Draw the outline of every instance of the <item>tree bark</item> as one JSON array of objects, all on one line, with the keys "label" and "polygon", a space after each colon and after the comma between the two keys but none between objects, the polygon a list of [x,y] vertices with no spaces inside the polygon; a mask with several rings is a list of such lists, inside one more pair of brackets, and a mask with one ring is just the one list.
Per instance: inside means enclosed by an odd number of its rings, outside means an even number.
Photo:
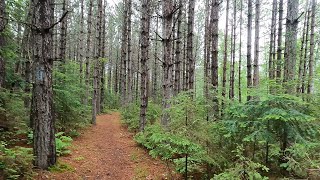
[{"label": "tree bark", "polygon": [[243,15],[243,2],[244,1],[240,0],[240,20],[239,25],[240,23],[239,28],[239,58],[238,75],[238,96],[239,96],[238,98],[240,103],[242,102],[241,81],[241,74],[242,58],[242,31]]},{"label": "tree bark", "polygon": [[277,59],[276,64],[277,62],[276,73],[276,80],[279,84],[281,80],[282,68],[282,30],[283,12],[283,0],[280,0],[279,3],[279,9],[278,26],[278,32],[277,47]]},{"label": "tree bark", "polygon": [[291,0],[287,2],[287,15],[286,22],[285,47],[285,51],[284,58],[285,56],[284,71],[284,81],[286,89],[286,93],[293,94],[295,90],[294,85],[296,66],[296,54],[297,38],[298,16],[299,4],[299,0]]},{"label": "tree bark", "polygon": [[189,85],[188,89],[193,91],[194,87],[194,83],[195,75],[194,73],[195,69],[195,59],[193,56],[193,39],[194,33],[193,35],[194,23],[194,16],[195,0],[189,0],[188,13],[188,30],[187,41],[187,59],[189,63]]},{"label": "tree bark", "polygon": [[172,71],[173,66],[171,53],[172,49],[172,26],[174,9],[173,8],[173,1],[171,0],[167,0],[162,2],[163,8],[163,40],[163,77],[163,108],[164,112],[162,117],[161,124],[165,127],[167,127],[169,120],[169,114],[165,111],[170,107],[170,103],[169,101],[173,95]]},{"label": "tree bark", "polygon": [[259,44],[260,36],[259,38],[260,30],[260,20],[259,22],[260,16],[260,0],[256,0],[255,5],[255,31],[254,54],[254,66],[253,81],[253,85],[256,89],[258,87],[260,79],[259,76]]},{"label": "tree bark", "polygon": [[212,68],[211,73],[211,81],[213,92],[213,101],[214,105],[213,106],[213,110],[215,114],[216,117],[218,117],[219,110],[218,91],[218,85],[219,81],[218,76],[218,51],[219,31],[219,27],[218,29],[219,23],[219,7],[220,1],[218,0],[212,0],[212,4],[210,24],[211,34],[211,41],[212,45],[211,50],[211,64]]},{"label": "tree bark", "polygon": [[32,95],[32,99],[31,114],[30,118],[33,123],[33,141],[34,165],[39,168],[46,169],[56,163],[55,133],[54,126],[53,107],[52,71],[53,67],[53,62],[52,57],[53,53],[52,38],[52,28],[48,28],[54,23],[52,21],[54,13],[50,7],[53,3],[52,0],[33,0],[34,10],[33,24],[40,28],[40,31],[32,30],[34,41],[34,57],[33,55],[34,62],[33,67],[34,79]]},{"label": "tree bark", "polygon": [[[224,48],[223,65],[223,69],[222,86],[222,97],[225,98],[226,96],[226,90],[227,72],[227,65],[228,47],[228,32],[229,24],[229,10],[230,0],[227,0],[226,13],[226,21],[224,39]],[[224,105],[224,99],[222,102],[222,108]]]},{"label": "tree bark", "polygon": [[174,92],[176,92],[173,94],[177,95],[180,91],[181,90],[180,83],[181,59],[181,41],[182,35],[181,37],[182,31],[181,33],[182,19],[182,0],[179,0],[179,10],[177,18],[178,18],[177,32],[177,36],[175,56],[175,83],[174,88],[175,88]]},{"label": "tree bark", "polygon": [[[4,88],[5,84],[6,73],[6,69],[5,67],[6,65],[5,60],[2,53],[0,55],[0,88]],[[0,49],[2,50],[5,46],[5,33],[4,33],[7,22],[4,18],[0,18]],[[6,5],[4,0],[2,0],[0,3],[0,16],[2,17],[6,17]]]},{"label": "tree bark", "polygon": [[142,8],[141,29],[141,59],[141,96],[140,117],[140,122],[139,131],[143,131],[146,125],[146,114],[148,103],[148,88],[149,90],[148,82],[149,80],[148,75],[149,45],[149,37],[150,21],[150,10],[151,4],[149,0],[142,0]]},{"label": "tree bark", "polygon": [[315,12],[316,6],[316,1],[314,0],[312,0],[311,17],[311,26],[310,43],[310,49],[309,66],[309,75],[308,82],[307,93],[310,94],[312,93],[313,89],[313,80],[315,57],[314,58],[315,40],[315,16],[316,10]]},{"label": "tree bark", "polygon": [[128,39],[127,52],[127,63],[128,67],[127,78],[127,87],[128,85],[127,92],[127,99],[128,103],[132,103],[133,99],[133,84],[132,79],[133,74],[132,67],[132,55],[131,50],[132,52],[131,43],[131,36],[132,38],[131,28],[132,10],[132,0],[128,0],[128,15],[127,20],[128,25],[127,29],[128,31],[127,35]]},{"label": "tree bark", "polygon": [[120,80],[120,84],[119,91],[120,89],[121,100],[122,104],[126,104],[127,86],[127,57],[128,41],[127,43],[128,37],[128,1],[131,1],[129,0],[123,0],[124,9],[123,12],[123,19],[122,30],[121,49],[121,57]]},{"label": "tree bark", "polygon": [[274,50],[273,52],[275,46],[275,42],[276,24],[277,0],[273,0],[272,5],[272,9],[271,26],[270,40],[269,49],[269,59],[268,66],[269,78],[270,80],[274,79],[275,74],[273,73],[275,72],[274,67],[274,61],[273,54],[275,54]]},{"label": "tree bark", "polygon": [[[252,87],[252,82],[253,84],[252,77],[252,66],[251,49],[252,45],[251,41],[252,35],[252,0],[248,0],[248,16],[247,33],[247,90],[248,88],[247,93],[249,93],[249,91]],[[247,101],[251,100],[251,96],[247,94]]]},{"label": "tree bark", "polygon": [[93,0],[90,0],[89,3],[88,15],[87,24],[87,44],[86,55],[85,72],[85,79],[86,93],[84,105],[88,105],[89,97],[89,92],[90,86],[89,82],[90,78],[90,64],[91,50],[90,52],[91,46],[91,39],[92,15],[93,4]]}]

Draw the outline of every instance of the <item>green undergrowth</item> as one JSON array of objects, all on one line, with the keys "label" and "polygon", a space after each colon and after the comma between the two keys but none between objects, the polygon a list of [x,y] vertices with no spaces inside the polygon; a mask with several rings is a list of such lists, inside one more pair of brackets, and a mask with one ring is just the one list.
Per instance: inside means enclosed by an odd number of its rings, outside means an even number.
[{"label": "green undergrowth", "polygon": [[58,161],[54,166],[48,168],[50,169],[47,169],[51,172],[61,173],[66,172],[71,172],[75,170],[72,166],[64,162],[62,162]]},{"label": "green undergrowth", "polygon": [[[305,102],[301,98],[285,95],[270,95],[241,104],[235,103],[226,106],[222,117],[216,116],[212,110],[213,106],[206,105],[206,100],[199,98],[193,100],[188,93],[183,93],[172,99],[171,106],[167,111],[170,116],[170,122],[165,129],[160,125],[161,109],[153,110],[158,105],[151,105],[148,111],[153,114],[147,117],[148,124],[144,131],[136,134],[135,139],[139,144],[149,150],[150,155],[174,164],[177,172],[184,174],[188,171],[188,177],[196,179],[265,179],[276,174],[276,178],[308,178],[308,169],[319,169],[320,159],[319,153],[320,149],[320,133],[318,105],[312,102]],[[138,131],[139,115],[139,106],[132,104],[122,110],[123,122],[133,131]]]}]

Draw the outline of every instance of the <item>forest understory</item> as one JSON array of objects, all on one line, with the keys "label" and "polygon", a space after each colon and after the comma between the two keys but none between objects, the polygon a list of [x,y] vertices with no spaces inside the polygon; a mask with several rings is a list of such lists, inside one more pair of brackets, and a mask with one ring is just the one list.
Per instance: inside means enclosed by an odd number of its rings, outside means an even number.
[{"label": "forest understory", "polygon": [[0,179],[16,180],[36,179],[159,179],[230,180],[303,179],[320,180],[320,12],[318,0],[0,0]]}]

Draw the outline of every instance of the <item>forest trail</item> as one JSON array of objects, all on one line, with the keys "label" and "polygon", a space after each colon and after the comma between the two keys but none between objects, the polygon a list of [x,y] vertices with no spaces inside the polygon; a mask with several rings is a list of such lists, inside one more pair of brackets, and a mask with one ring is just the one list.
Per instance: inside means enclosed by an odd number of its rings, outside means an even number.
[{"label": "forest trail", "polygon": [[133,134],[128,132],[126,128],[121,125],[120,118],[120,113],[114,112],[111,114],[105,114],[97,117],[97,125],[89,128],[79,137],[74,140],[71,150],[72,150],[71,155],[59,158],[59,162],[65,163],[71,166],[75,169],[64,173],[52,172],[40,172],[37,179],[53,179],[58,180],[69,179],[76,180],[80,179],[91,180],[121,180],[144,179],[170,179],[168,173],[168,169],[164,162],[150,157],[146,151],[138,146],[132,138]]}]

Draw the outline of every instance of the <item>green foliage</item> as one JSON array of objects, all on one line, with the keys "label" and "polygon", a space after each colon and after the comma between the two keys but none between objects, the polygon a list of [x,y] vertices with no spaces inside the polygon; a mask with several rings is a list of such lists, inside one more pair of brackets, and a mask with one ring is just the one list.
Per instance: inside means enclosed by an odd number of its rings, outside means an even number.
[{"label": "green foliage", "polygon": [[52,172],[56,172],[60,173],[67,172],[71,172],[75,170],[71,165],[61,162],[57,162],[54,166],[49,167],[49,171]]},{"label": "green foliage", "polygon": [[1,140],[0,145],[0,172],[4,175],[4,179],[31,179],[33,175],[32,166],[33,157],[31,148],[18,147],[12,148],[6,148],[7,144]]},{"label": "green foliage", "polygon": [[257,163],[251,160],[243,155],[244,150],[242,146],[237,146],[236,150],[232,151],[237,160],[233,163],[232,167],[224,171],[224,172],[214,176],[213,180],[223,180],[227,179],[240,180],[248,179],[249,180],[264,180],[269,179],[260,174],[260,172],[268,172],[269,168],[259,163]]},{"label": "green foliage", "polygon": [[[80,83],[79,78],[80,77],[78,64],[70,61],[58,67],[64,70],[62,71],[55,69],[54,72],[55,83],[53,87],[54,93],[54,104],[58,128],[64,131],[69,131],[75,128],[78,128],[82,126],[81,124],[89,124],[89,116],[90,108],[84,105],[82,102],[83,97],[85,97],[85,87],[83,83],[84,82]],[[71,129],[66,129],[65,127],[69,127]]]},{"label": "green foliage", "polygon": [[[56,148],[57,157],[58,156],[62,156],[70,154],[71,152],[69,148],[70,147],[73,140],[71,137],[64,135],[66,133],[62,132],[59,132],[55,134]],[[33,132],[31,132],[28,134],[28,138],[31,143],[32,143],[33,137]]]},{"label": "green foliage", "polygon": [[119,96],[118,95],[107,90],[105,93],[104,101],[105,103],[105,107],[110,110],[111,109],[119,109],[121,107],[120,100]]},{"label": "green foliage", "polygon": [[73,141],[71,137],[67,136],[66,135],[65,137],[63,132],[60,132],[55,135],[56,139],[56,150],[57,156],[62,156],[70,154],[72,152],[69,149],[69,148],[71,145],[72,141]]},{"label": "green foliage", "polygon": [[160,157],[165,160],[173,161],[176,165],[177,171],[182,173],[186,171],[185,166],[185,156],[188,155],[188,171],[191,172],[197,171],[201,169],[200,165],[204,163],[207,159],[206,152],[201,146],[193,142],[182,136],[176,135],[165,131],[158,125],[153,125],[146,127],[144,132],[140,132],[135,136],[135,140],[140,144],[150,150],[150,155],[154,157]]},{"label": "green foliage", "polygon": [[[121,109],[121,113],[123,122],[128,126],[129,130],[136,131],[139,129],[140,108],[140,106],[136,104],[132,103]],[[148,110],[146,115],[147,123],[148,124],[154,124],[157,119],[160,118],[161,114],[161,106],[158,105],[153,103],[150,101],[148,104]]]}]

